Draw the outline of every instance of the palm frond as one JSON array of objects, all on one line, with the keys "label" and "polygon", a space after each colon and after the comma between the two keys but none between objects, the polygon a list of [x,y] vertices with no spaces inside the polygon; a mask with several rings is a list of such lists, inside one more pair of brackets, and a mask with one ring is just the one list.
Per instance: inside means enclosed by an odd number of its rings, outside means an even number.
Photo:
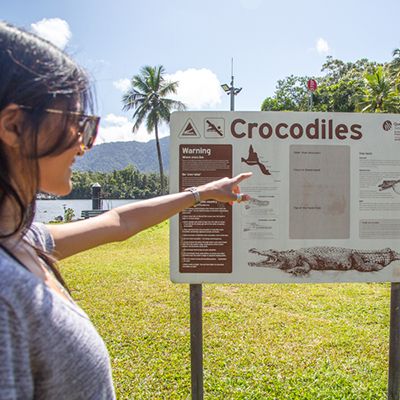
[{"label": "palm frond", "polygon": [[126,111],[137,108],[145,99],[145,96],[141,93],[132,88],[128,91],[128,92],[124,94],[122,98],[123,106],[123,110]]},{"label": "palm frond", "polygon": [[150,88],[146,79],[143,78],[145,77],[139,76],[137,75],[132,78],[132,82],[131,83],[132,87],[144,95],[145,95],[152,90]]},{"label": "palm frond", "polygon": [[173,110],[183,111],[187,108],[185,104],[179,101],[171,99],[163,99],[163,101],[167,107],[171,110],[175,109]]},{"label": "palm frond", "polygon": [[[135,133],[146,119],[147,114],[147,110],[144,108],[138,108],[135,112],[133,118],[134,124],[132,128],[132,132]],[[150,133],[149,129],[148,132]]]},{"label": "palm frond", "polygon": [[160,96],[164,97],[167,96],[172,93],[176,94],[179,84],[179,83],[175,81],[176,82],[168,81],[164,81],[163,85],[160,88],[159,92]]}]

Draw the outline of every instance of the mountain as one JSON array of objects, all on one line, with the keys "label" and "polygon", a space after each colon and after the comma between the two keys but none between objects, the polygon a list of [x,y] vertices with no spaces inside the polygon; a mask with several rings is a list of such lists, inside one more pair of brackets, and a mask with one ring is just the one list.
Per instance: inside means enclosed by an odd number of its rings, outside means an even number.
[{"label": "mountain", "polygon": [[[155,139],[145,143],[135,141],[125,142],[115,142],[99,144],[95,146],[82,157],[78,157],[73,166],[73,170],[85,171],[108,172],[115,170],[122,170],[130,164],[136,166],[139,171],[145,173],[159,171],[156,144]],[[160,139],[160,144],[162,156],[164,171],[168,173],[169,167],[169,137]]]}]

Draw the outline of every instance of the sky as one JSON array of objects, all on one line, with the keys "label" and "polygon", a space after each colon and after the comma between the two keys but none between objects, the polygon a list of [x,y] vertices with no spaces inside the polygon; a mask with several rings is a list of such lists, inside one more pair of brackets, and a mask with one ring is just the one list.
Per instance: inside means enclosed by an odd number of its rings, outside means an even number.
[{"label": "sky", "polygon": [[[167,79],[180,82],[176,99],[185,103],[188,110],[230,110],[230,99],[219,86],[224,83],[230,84],[233,59],[234,86],[243,90],[235,97],[235,111],[259,111],[264,98],[273,96],[278,81],[290,75],[307,76],[323,76],[321,68],[328,55],[346,62],[366,58],[372,61],[386,62],[391,60],[393,50],[400,47],[400,0],[382,0],[378,2],[369,0],[302,0],[148,0],[58,0],[0,0],[0,19],[33,32],[44,37],[63,49],[88,71],[94,83],[97,101],[97,113],[102,117],[97,143],[132,140],[147,141],[154,138],[143,126],[136,134],[132,133],[132,112],[122,112],[122,96],[129,86],[129,81],[144,65],[164,65]],[[169,134],[168,126],[162,126],[161,137]]]}]

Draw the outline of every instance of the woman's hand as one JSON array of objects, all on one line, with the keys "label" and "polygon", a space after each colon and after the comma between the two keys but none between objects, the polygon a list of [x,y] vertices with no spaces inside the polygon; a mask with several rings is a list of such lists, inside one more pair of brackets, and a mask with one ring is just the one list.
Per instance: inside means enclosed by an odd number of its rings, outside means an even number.
[{"label": "woman's hand", "polygon": [[197,188],[199,192],[202,201],[211,199],[223,202],[246,201],[250,199],[250,195],[240,193],[239,183],[248,178],[253,174],[249,172],[240,174],[232,178],[227,178],[227,177],[202,185]]}]

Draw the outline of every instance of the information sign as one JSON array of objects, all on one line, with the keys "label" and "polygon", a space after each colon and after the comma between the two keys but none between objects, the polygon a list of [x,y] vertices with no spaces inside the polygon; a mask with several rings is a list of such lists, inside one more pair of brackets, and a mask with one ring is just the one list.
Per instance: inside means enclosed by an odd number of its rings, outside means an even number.
[{"label": "information sign", "polygon": [[213,282],[229,283],[292,282],[400,281],[400,116],[392,114],[261,112],[175,112],[171,118],[170,173],[171,192],[175,192],[223,177],[251,171],[253,176],[241,184],[241,191],[252,196],[250,201],[232,205],[211,201],[204,202],[181,213],[171,220],[170,251],[171,279],[176,282],[194,283]]}]

